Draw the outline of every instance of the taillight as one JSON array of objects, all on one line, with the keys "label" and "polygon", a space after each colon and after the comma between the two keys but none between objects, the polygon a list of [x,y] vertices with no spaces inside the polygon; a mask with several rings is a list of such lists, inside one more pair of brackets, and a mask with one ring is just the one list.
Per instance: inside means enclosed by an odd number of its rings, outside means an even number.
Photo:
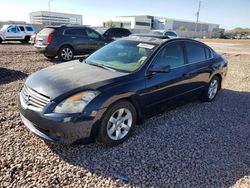
[{"label": "taillight", "polygon": [[53,36],[53,35],[54,34],[50,33],[47,38],[47,42],[48,44],[51,43]]}]

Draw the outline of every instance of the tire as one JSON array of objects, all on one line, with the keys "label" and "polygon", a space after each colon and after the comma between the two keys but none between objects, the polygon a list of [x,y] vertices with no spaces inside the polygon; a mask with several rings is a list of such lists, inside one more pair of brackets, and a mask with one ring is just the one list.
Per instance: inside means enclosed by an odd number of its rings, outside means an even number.
[{"label": "tire", "polygon": [[98,132],[97,141],[109,146],[114,146],[119,144],[125,141],[131,134],[133,130],[136,123],[136,110],[135,108],[130,102],[126,101],[120,101],[110,106],[102,119],[100,127]]},{"label": "tire", "polygon": [[0,45],[2,43],[2,39],[0,37]]},{"label": "tire", "polygon": [[74,57],[74,51],[72,47],[68,46],[65,46],[61,47],[58,53],[58,56],[60,60],[65,62],[68,61],[72,60]]},{"label": "tire", "polygon": [[28,44],[30,40],[30,36],[25,36],[24,40],[20,41],[23,42],[21,43]]},{"label": "tire", "polygon": [[217,77],[219,76],[214,76],[204,90],[203,94],[201,99],[202,99],[203,102],[212,102],[216,97],[220,88],[221,82],[219,78]]}]

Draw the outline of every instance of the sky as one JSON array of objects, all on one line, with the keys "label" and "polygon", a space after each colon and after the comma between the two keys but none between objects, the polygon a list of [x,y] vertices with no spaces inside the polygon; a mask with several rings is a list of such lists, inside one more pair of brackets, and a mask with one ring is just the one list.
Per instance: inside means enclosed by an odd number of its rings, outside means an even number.
[{"label": "sky", "polygon": [[[148,15],[179,19],[194,21],[196,20],[195,14],[198,8],[199,0],[121,0],[123,1],[115,0],[52,0],[51,5],[51,11],[67,13],[73,13],[83,15],[83,24],[88,25],[102,25],[102,21],[110,19],[116,16],[141,15]],[[237,27],[250,27],[250,0],[202,0],[200,15],[200,21],[219,24],[221,28],[230,29]],[[24,21],[29,22],[29,12],[43,10],[48,11],[48,0],[0,0],[0,21],[12,20],[15,21]]]}]

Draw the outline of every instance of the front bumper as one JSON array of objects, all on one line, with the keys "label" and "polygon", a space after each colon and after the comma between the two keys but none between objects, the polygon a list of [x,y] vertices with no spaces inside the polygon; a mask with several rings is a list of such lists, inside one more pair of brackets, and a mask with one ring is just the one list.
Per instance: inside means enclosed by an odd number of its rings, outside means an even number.
[{"label": "front bumper", "polygon": [[102,116],[106,109],[102,109],[95,112],[87,113],[86,112],[79,115],[71,115],[51,113],[45,114],[28,109],[23,108],[20,102],[20,98],[18,96],[18,103],[20,111],[20,115],[23,122],[28,129],[33,133],[39,137],[47,141],[60,143],[65,144],[71,144],[79,141],[87,143],[93,142],[97,133],[100,121]]}]

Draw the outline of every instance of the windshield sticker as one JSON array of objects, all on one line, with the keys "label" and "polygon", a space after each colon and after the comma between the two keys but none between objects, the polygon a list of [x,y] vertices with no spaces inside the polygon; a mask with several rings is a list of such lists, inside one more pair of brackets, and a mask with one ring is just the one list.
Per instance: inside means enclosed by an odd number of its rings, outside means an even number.
[{"label": "windshield sticker", "polygon": [[142,43],[140,43],[136,46],[138,47],[150,49],[152,49],[156,46],[150,44]]}]

